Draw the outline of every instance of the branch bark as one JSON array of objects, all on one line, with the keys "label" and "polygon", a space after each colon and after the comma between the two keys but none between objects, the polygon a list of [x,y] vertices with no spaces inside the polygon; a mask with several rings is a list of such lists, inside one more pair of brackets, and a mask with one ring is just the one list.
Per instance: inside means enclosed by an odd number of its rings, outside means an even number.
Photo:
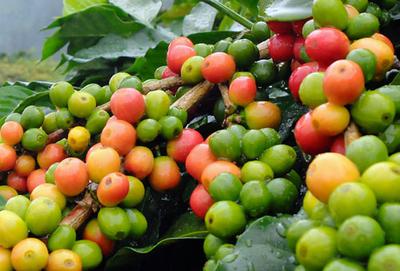
[{"label": "branch bark", "polygon": [[89,192],[87,192],[82,200],[83,201],[78,202],[77,204],[71,212],[61,221],[60,225],[67,225],[75,229],[76,230],[90,218],[90,217],[98,208],[97,204]]},{"label": "branch bark", "polygon": [[186,93],[174,103],[173,103],[171,107],[175,107],[188,111],[202,99],[206,96],[206,95],[214,86],[214,84],[207,81],[198,84]]},{"label": "branch bark", "polygon": [[225,113],[226,115],[230,115],[234,113],[236,109],[236,107],[231,101],[229,97],[228,91],[228,87],[226,85],[222,84],[218,84],[219,89],[224,102],[225,108]]},{"label": "branch bark", "polygon": [[180,77],[170,77],[164,79],[151,82],[148,83],[143,85],[143,94],[147,94],[148,92],[160,89],[167,90],[172,88],[177,87],[184,85],[184,82],[182,78]]},{"label": "branch bark", "polygon": [[98,106],[97,105],[97,109],[108,111],[108,112],[111,111],[110,102],[108,102],[102,105]]},{"label": "branch bark", "polygon": [[346,130],[344,134],[345,144],[346,147],[354,141],[361,137],[362,135],[359,130],[357,126],[354,122],[351,122],[347,129]]},{"label": "branch bark", "polygon": [[65,131],[63,129],[59,129],[54,132],[50,134],[49,133],[48,139],[46,144],[50,144],[55,143],[63,138],[65,134]]},{"label": "branch bark", "polygon": [[258,51],[259,49],[260,59],[264,59],[269,58],[269,40],[265,40],[267,41],[262,42],[257,45]]}]

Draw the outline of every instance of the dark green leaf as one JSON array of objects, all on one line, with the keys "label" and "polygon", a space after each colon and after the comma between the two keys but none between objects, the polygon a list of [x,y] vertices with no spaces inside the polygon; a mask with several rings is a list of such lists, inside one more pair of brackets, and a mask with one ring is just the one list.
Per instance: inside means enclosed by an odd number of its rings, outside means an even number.
[{"label": "dark green leaf", "polygon": [[214,31],[210,32],[205,32],[192,34],[187,37],[195,43],[202,43],[213,44],[217,42],[222,39],[224,39],[230,37],[235,37],[238,33],[239,32],[227,31]]},{"label": "dark green leaf", "polygon": [[37,92],[27,98],[19,103],[14,109],[13,112],[20,113],[28,106],[30,105],[34,105],[52,109],[54,109],[54,105],[50,102],[49,95],[49,91],[44,91],[40,92]]},{"label": "dark green leaf", "polygon": [[10,86],[0,87],[0,126],[3,122],[7,115],[13,112],[22,112],[24,108],[30,105],[35,105],[45,107],[52,107],[48,95],[48,91],[43,88],[34,90],[18,85],[14,85]]},{"label": "dark green leaf", "polygon": [[393,85],[400,85],[400,74],[399,72],[390,84]]},{"label": "dark green leaf", "polygon": [[69,43],[68,52],[69,54],[73,54],[79,50],[93,45],[99,38],[107,36],[109,34],[113,34],[121,36],[128,37],[143,28],[143,24],[135,21],[127,14],[116,6],[102,4],[104,5],[96,5],[75,13],[62,17],[58,18],[50,24],[47,28],[48,29],[59,27],[61,28],[50,37],[47,39],[42,52],[42,60],[52,55],[60,49],[67,43]]},{"label": "dark green leaf", "polygon": [[207,4],[200,2],[192,9],[191,13],[187,15],[184,19],[183,26],[183,34],[187,36],[194,33],[211,31],[213,27],[216,15],[217,15],[217,10]]},{"label": "dark green leaf", "polygon": [[110,60],[101,58],[97,58],[90,61],[83,59],[74,58],[73,56],[65,55],[65,54],[61,57],[65,58],[68,66],[67,68],[68,74],[66,77],[67,81],[76,86],[81,86],[82,82],[97,76],[98,80],[94,82],[102,85],[106,85],[113,74],[124,69],[121,66],[125,63],[131,62],[131,59],[122,59]]},{"label": "dark green leaf", "polygon": [[0,90],[0,116],[1,118],[7,115],[13,111],[15,107],[16,108],[20,102],[24,100],[30,96],[34,94],[35,93],[31,90],[27,88],[19,86],[7,86],[5,87],[1,87]]},{"label": "dark green leaf", "polygon": [[252,223],[238,239],[234,253],[220,261],[216,270],[220,271],[247,270],[259,271],[270,270],[268,271],[294,270],[295,266],[295,257],[288,247],[285,237],[286,228],[302,216],[287,216],[277,217],[265,216]]},{"label": "dark green leaf", "polygon": [[157,68],[161,66],[166,65],[166,58],[168,46],[167,42],[161,42],[153,49],[149,49],[144,57],[137,58],[132,66],[128,68],[127,72],[134,73],[136,74],[143,80],[154,78],[154,72]]},{"label": "dark green leaf", "polygon": [[206,115],[201,115],[193,119],[187,125],[188,128],[196,129],[199,132],[205,137],[209,135],[215,131],[221,128],[216,119],[213,115],[208,115],[208,113],[204,114]]},{"label": "dark green leaf", "polygon": [[126,38],[113,34],[111,34],[101,39],[96,45],[82,50],[76,53],[74,57],[90,60],[97,58],[115,59],[121,57],[130,57],[134,58],[144,56],[149,49],[156,47],[159,42],[164,41],[168,42],[174,38],[174,35],[162,29],[153,30],[151,29],[142,29],[128,38]]},{"label": "dark green leaf", "polygon": [[108,2],[107,0],[63,0],[63,14],[64,16],[69,14],[74,13],[89,7],[92,6],[99,4],[104,4]]},{"label": "dark green leaf", "polygon": [[22,81],[18,81],[8,85],[11,85],[22,86],[30,89],[36,92],[46,91],[54,84],[53,82],[43,81],[36,81],[28,82]]},{"label": "dark green leaf", "polygon": [[130,16],[118,8],[112,5],[96,5],[83,10],[82,11],[58,18],[49,25],[47,29],[58,27],[61,27],[60,33],[60,37],[68,38],[73,37],[85,37],[89,36],[94,37],[100,37],[112,33],[127,36],[137,31],[143,27],[143,25],[132,20]]},{"label": "dark green leaf", "polygon": [[280,107],[282,114],[282,119],[279,131],[283,142],[292,134],[292,132],[295,124],[300,117],[308,111],[306,107],[296,102],[292,97],[284,81],[275,84],[271,86],[266,89],[269,99]]},{"label": "dark green leaf", "polygon": [[42,61],[53,55],[67,44],[67,40],[61,37],[60,36],[60,30],[57,30],[56,32],[45,40],[42,50],[42,55],[41,59]]},{"label": "dark green leaf", "polygon": [[73,56],[79,51],[85,48],[88,48],[94,46],[99,40],[103,38],[104,37],[70,37],[72,38],[68,38],[69,43],[67,49],[67,54]]},{"label": "dark green leaf", "polygon": [[120,8],[137,20],[137,21],[149,26],[150,24],[160,11],[162,4],[161,0],[110,0],[110,4],[111,3]]},{"label": "dark green leaf", "polygon": [[196,129],[196,130],[200,128],[205,125],[209,124],[210,123],[215,123],[216,121],[215,117],[211,115],[202,115],[204,116],[199,116],[193,119],[187,126],[189,128]]},{"label": "dark green leaf", "polygon": [[313,0],[260,0],[258,6],[259,4],[259,11],[261,16],[265,17],[266,20],[287,21],[292,21],[304,19],[308,18],[312,16],[312,6]]},{"label": "dark green leaf", "polygon": [[150,253],[159,248],[166,245],[179,241],[198,239],[202,239],[206,236],[207,232],[205,229],[203,221],[195,216],[193,213],[185,213],[177,219],[167,232],[156,244],[149,246],[139,248],[129,247],[125,247],[121,249],[107,262],[106,269],[109,270],[116,270],[122,268],[126,268],[126,266],[134,266],[135,261],[139,260],[141,255]]}]

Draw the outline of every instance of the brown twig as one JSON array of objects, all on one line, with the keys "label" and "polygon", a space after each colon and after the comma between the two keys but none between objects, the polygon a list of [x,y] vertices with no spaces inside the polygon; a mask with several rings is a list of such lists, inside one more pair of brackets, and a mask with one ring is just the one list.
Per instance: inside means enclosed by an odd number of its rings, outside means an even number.
[{"label": "brown twig", "polygon": [[228,91],[228,87],[226,85],[222,84],[218,84],[219,89],[225,106],[225,113],[226,115],[230,115],[234,113],[236,109],[236,107],[231,101],[229,97]]},{"label": "brown twig", "polygon": [[98,109],[106,111],[110,112],[109,111],[111,110],[110,103],[111,102],[108,102],[102,105],[98,106],[97,105],[97,109]]},{"label": "brown twig", "polygon": [[54,132],[50,134],[49,133],[48,139],[46,144],[50,144],[55,143],[63,138],[65,134],[65,131],[63,129],[59,129]]},{"label": "brown twig", "polygon": [[265,40],[267,41],[262,42],[257,45],[258,51],[259,49],[260,59],[264,59],[269,58],[269,40]]},{"label": "brown twig", "polygon": [[98,207],[96,202],[92,197],[89,192],[87,192],[82,200],[83,201],[78,202],[77,204],[71,212],[61,221],[60,225],[67,225],[75,229],[76,230],[89,219],[92,214],[96,211]]},{"label": "brown twig", "polygon": [[243,120],[242,121],[242,117],[238,114],[234,114],[229,116],[224,119],[223,126],[228,127],[234,124],[241,124]]},{"label": "brown twig", "polygon": [[175,107],[188,111],[195,105],[213,88],[214,84],[207,81],[203,81],[205,82],[200,83],[195,86],[176,101],[173,103],[171,107]]},{"label": "brown twig", "polygon": [[149,93],[148,92],[160,89],[167,90],[176,87],[182,86],[184,83],[183,79],[180,77],[171,77],[151,82],[148,83],[143,85],[143,89],[142,93],[145,94]]},{"label": "brown twig", "polygon": [[361,137],[362,135],[359,130],[357,126],[354,122],[351,122],[347,129],[346,130],[344,134],[345,144],[346,147],[354,141]]}]

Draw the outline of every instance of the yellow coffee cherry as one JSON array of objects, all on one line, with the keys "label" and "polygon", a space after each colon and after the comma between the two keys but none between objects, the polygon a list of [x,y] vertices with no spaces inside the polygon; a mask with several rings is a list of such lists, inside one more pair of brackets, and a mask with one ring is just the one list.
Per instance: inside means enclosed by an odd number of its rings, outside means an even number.
[{"label": "yellow coffee cherry", "polygon": [[80,126],[76,126],[69,131],[68,138],[68,143],[70,147],[73,151],[80,152],[85,151],[87,148],[89,144],[90,140],[90,134],[88,130],[84,127]]}]

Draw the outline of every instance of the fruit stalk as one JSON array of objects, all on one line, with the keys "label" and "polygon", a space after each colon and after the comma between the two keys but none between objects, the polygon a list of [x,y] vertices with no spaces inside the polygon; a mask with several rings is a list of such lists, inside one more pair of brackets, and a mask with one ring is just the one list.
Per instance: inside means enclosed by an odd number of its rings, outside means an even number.
[{"label": "fruit stalk", "polygon": [[225,113],[226,115],[230,115],[234,113],[235,109],[236,109],[234,104],[231,101],[229,97],[228,90],[227,86],[223,84],[218,84],[219,89],[224,102],[225,108]]},{"label": "fruit stalk", "polygon": [[234,124],[240,124],[242,121],[242,117],[238,114],[235,114],[228,116],[224,119],[223,126],[228,127]]},{"label": "fruit stalk", "polygon": [[184,110],[187,111],[189,110],[195,105],[213,88],[214,84],[207,81],[198,84],[191,89],[185,94],[175,102],[173,103],[171,107],[176,107]]},{"label": "fruit stalk", "polygon": [[109,111],[111,110],[110,103],[111,102],[108,102],[102,105],[98,106],[97,105],[97,109],[98,109],[106,111],[110,112]]},{"label": "fruit stalk", "polygon": [[84,223],[90,218],[93,213],[97,208],[97,204],[89,192],[86,192],[86,193],[83,199],[77,203],[77,204],[71,212],[61,221],[60,225],[67,225],[75,229],[76,230]]},{"label": "fruit stalk", "polygon": [[49,133],[48,139],[46,144],[50,144],[55,143],[63,138],[64,138],[64,133],[65,131],[63,129],[59,129],[54,132],[50,134]]},{"label": "fruit stalk", "polygon": [[258,51],[259,49],[260,59],[265,59],[269,57],[269,40],[265,40],[267,41],[262,42],[257,45]]},{"label": "fruit stalk", "polygon": [[177,77],[170,77],[160,80],[148,83],[143,85],[143,94],[147,94],[148,92],[156,90],[161,89],[167,90],[172,88],[182,86],[184,83],[183,79],[181,77],[175,76]]},{"label": "fruit stalk", "polygon": [[347,129],[346,130],[344,135],[345,141],[345,145],[346,147],[354,141],[361,137],[362,135],[359,130],[357,126],[354,122],[351,122]]},{"label": "fruit stalk", "polygon": [[239,14],[238,13],[219,2],[214,0],[201,0],[201,2],[203,2],[213,7],[219,11],[220,12],[226,15],[235,21],[247,28],[250,29],[252,28],[253,24],[251,21],[244,17]]}]

